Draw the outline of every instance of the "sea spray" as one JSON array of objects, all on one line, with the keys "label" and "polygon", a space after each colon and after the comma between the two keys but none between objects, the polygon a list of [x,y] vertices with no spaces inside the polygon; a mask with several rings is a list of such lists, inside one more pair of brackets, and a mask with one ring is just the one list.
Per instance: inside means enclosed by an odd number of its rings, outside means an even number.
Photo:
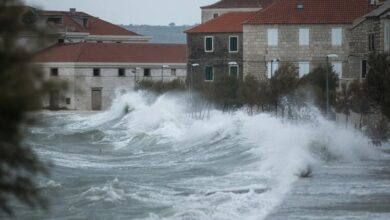
[{"label": "sea spray", "polygon": [[[130,92],[119,95],[114,101],[111,108],[105,112],[88,115],[67,115],[65,126],[57,127],[37,128],[40,132],[36,133],[32,128],[32,135],[39,135],[40,142],[55,143],[59,138],[69,141],[57,147],[37,147],[37,151],[45,158],[50,158],[57,167],[68,172],[78,172],[95,181],[88,181],[69,191],[82,195],[67,203],[74,203],[73,209],[77,209],[79,204],[86,209],[89,203],[97,204],[114,203],[141,210],[122,214],[122,218],[147,219],[263,219],[277,207],[299,179],[301,173],[310,168],[314,179],[318,168],[330,161],[356,162],[375,156],[375,152],[368,146],[369,140],[358,132],[340,127],[325,119],[314,109],[309,107],[300,112],[302,120],[287,120],[265,113],[249,115],[244,110],[227,114],[217,110],[210,110],[209,117],[199,120],[190,116],[185,95],[165,95],[153,98],[142,92]],[[91,137],[90,133],[104,136],[101,138]],[[66,189],[66,177],[61,187]],[[104,218],[104,212],[99,218]],[[59,116],[55,121],[61,120]]]}]

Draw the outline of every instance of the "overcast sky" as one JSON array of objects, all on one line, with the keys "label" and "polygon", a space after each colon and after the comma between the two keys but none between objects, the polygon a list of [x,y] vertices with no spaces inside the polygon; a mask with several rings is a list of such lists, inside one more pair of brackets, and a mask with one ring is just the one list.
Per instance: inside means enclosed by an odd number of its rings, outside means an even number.
[{"label": "overcast sky", "polygon": [[36,6],[46,10],[69,10],[69,8],[75,8],[78,10],[83,11],[92,15],[106,20],[116,24],[139,24],[162,25],[167,25],[172,22],[174,22],[178,25],[200,23],[200,6],[207,5],[219,1],[217,0],[24,0],[25,3],[31,6]]}]

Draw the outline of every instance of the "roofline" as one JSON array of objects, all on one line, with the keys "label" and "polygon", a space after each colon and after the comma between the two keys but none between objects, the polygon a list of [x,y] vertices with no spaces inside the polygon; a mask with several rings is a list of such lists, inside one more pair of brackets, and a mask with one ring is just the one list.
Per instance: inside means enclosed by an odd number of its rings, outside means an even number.
[{"label": "roofline", "polygon": [[157,67],[161,68],[163,66],[161,65],[166,65],[174,67],[181,67],[181,66],[185,67],[187,66],[187,62],[178,62],[180,63],[174,62],[149,62],[151,63],[145,62],[33,62],[33,64],[42,66],[47,67],[53,66],[62,67],[107,67],[116,67],[114,68],[121,67],[135,68],[140,67]]},{"label": "roofline", "polygon": [[[241,33],[244,31],[238,32],[192,32],[190,31],[200,26],[202,26],[212,22],[216,22],[215,21],[223,18],[229,15],[235,13],[233,14],[244,13],[251,13],[251,12],[227,12],[229,13],[225,13],[220,16],[219,16],[216,18],[212,19],[200,24],[189,29],[184,31],[183,33],[189,34],[190,33]],[[246,22],[241,23],[243,24]],[[252,14],[253,13],[255,12],[252,12]]]}]

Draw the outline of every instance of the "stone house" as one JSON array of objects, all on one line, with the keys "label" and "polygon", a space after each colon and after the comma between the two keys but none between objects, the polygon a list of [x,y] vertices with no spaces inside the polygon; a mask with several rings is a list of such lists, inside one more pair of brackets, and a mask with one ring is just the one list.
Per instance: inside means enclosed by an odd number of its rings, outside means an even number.
[{"label": "stone house", "polygon": [[355,73],[356,78],[364,79],[368,72],[369,68],[367,61],[370,53],[386,53],[390,52],[390,1],[386,1],[379,7],[371,12],[360,18],[356,19],[351,30],[350,53],[351,71]]},{"label": "stone house", "polygon": [[262,78],[270,78],[282,62],[291,62],[295,64],[299,70],[299,74],[302,76],[308,73],[317,66],[329,62],[332,64],[334,71],[338,74],[341,79],[355,78],[355,72],[351,71],[352,62],[350,56],[351,48],[350,43],[353,36],[352,30],[354,20],[370,12],[375,9],[375,5],[366,0],[329,0],[325,1],[321,0],[281,0],[274,3],[268,7],[257,12],[251,19],[244,23],[243,33],[244,41],[243,45],[244,49],[244,75],[249,74],[253,74]]},{"label": "stone house", "polygon": [[252,12],[257,11],[263,8],[264,8],[273,2],[273,0],[222,0],[210,5],[201,7],[202,19],[202,23],[206,22],[217,17],[229,12]]},{"label": "stone house", "polygon": [[242,79],[243,65],[243,28],[242,23],[254,15],[254,12],[229,12],[186,31],[187,35],[188,55],[188,66],[189,82],[197,84],[205,82],[210,82],[219,77],[228,75]]},{"label": "stone house", "polygon": [[60,88],[52,90],[44,102],[45,107],[51,109],[88,110],[100,110],[108,108],[118,89],[129,90],[134,89],[136,81],[147,80],[169,81],[175,79],[185,80],[186,74],[186,45],[173,44],[111,43],[100,43],[81,42],[77,43],[60,43],[43,50],[36,54],[34,62],[44,68],[45,78],[55,81],[67,82],[67,88]]},{"label": "stone house", "polygon": [[75,7],[67,11],[49,11],[39,10],[35,8],[26,6],[17,6],[13,7],[10,7],[10,10],[22,10],[20,21],[28,27],[28,25],[34,25],[46,28],[47,36],[45,36],[45,41],[40,45],[34,44],[39,40],[39,36],[35,36],[35,34],[27,31],[19,37],[19,43],[32,51],[37,51],[43,48],[59,43],[93,42],[106,43],[106,42],[115,43],[146,43],[150,41],[152,37],[143,36],[115,25],[86,13],[76,11]]},{"label": "stone house", "polygon": [[91,42],[107,43],[146,43],[150,41],[151,37],[140,35],[134,32],[130,31],[106,21],[83,12],[76,11],[76,8],[72,8],[68,11],[38,11],[39,16],[47,23],[49,27],[54,28],[59,35],[58,41],[61,43]]}]

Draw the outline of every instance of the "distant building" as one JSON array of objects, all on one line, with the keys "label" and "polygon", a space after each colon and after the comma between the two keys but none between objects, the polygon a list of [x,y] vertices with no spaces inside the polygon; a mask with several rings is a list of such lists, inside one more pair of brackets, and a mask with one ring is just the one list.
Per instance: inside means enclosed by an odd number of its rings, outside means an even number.
[{"label": "distant building", "polygon": [[79,43],[60,43],[43,50],[36,54],[34,62],[43,67],[45,73],[45,77],[54,81],[63,81],[67,83],[67,88],[60,88],[52,90],[44,103],[45,107],[51,109],[88,110],[101,110],[109,107],[117,89],[125,89],[129,90],[134,89],[135,83],[142,80],[169,81],[175,79],[185,80],[186,74],[186,45],[174,44],[156,44],[130,43],[126,44],[112,43],[99,43],[81,42]]},{"label": "distant building", "polygon": [[62,43],[67,42],[73,43],[78,42],[119,43],[138,43],[136,42],[145,43],[150,41],[151,37],[143,36],[127,30],[123,28],[83,12],[79,12],[74,8],[72,8],[68,11],[38,11],[39,16],[52,28],[56,30],[59,35],[58,41]]},{"label": "distant building", "polygon": [[188,73],[190,77],[189,79],[191,82],[191,79],[197,84],[205,82],[212,82],[217,78],[223,76],[230,76],[242,79],[243,73],[243,23],[256,13],[252,12],[229,12],[186,31],[187,35],[188,55]]},{"label": "distant building", "polygon": [[263,8],[264,8],[273,2],[273,0],[221,0],[216,3],[208,6],[201,7],[202,15],[202,23],[203,23],[210,20],[229,12],[251,12],[258,11]]},{"label": "distant building", "polygon": [[[356,78],[356,72],[351,71],[351,67],[354,63],[350,57],[351,51],[351,44],[354,34],[351,30],[356,19],[367,14],[376,8],[375,1],[361,0],[299,0],[284,0],[277,1],[268,7],[257,12],[256,15],[244,23],[243,35],[244,39],[244,75],[251,74],[264,78],[271,77],[282,62],[291,62],[295,64],[299,70],[301,76],[309,73],[314,67],[325,64],[328,60],[332,65],[334,70],[341,79],[345,79]],[[367,37],[367,33],[362,36]]]}]

